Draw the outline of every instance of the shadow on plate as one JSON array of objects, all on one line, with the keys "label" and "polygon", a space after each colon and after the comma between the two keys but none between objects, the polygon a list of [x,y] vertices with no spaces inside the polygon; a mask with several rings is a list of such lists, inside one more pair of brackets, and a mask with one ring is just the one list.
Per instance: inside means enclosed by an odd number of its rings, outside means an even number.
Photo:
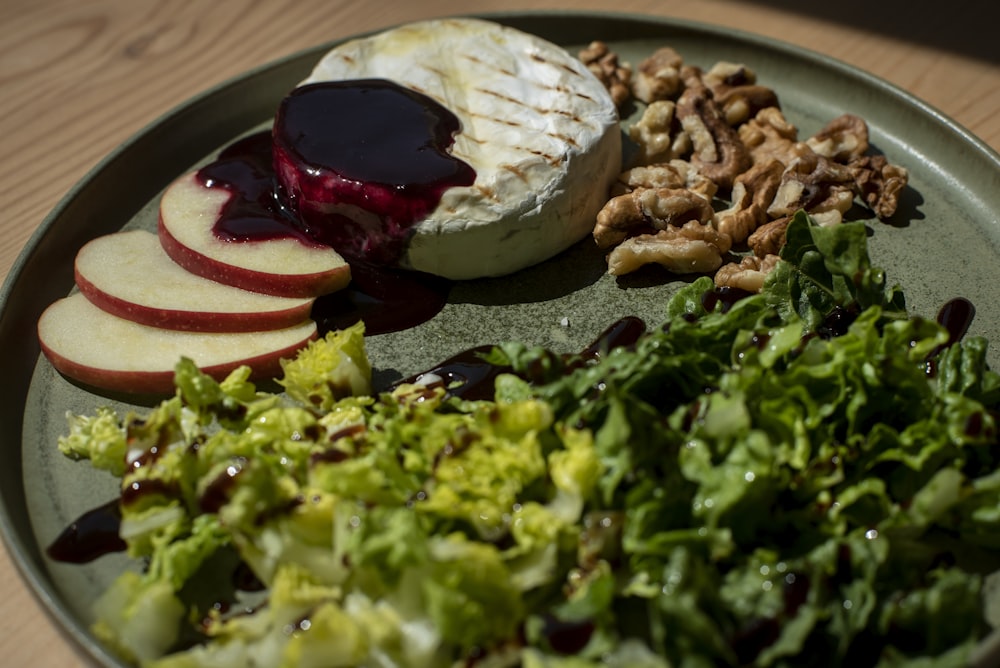
[{"label": "shadow on plate", "polygon": [[605,252],[599,249],[589,236],[550,260],[503,277],[457,282],[452,288],[449,298],[450,303],[464,303],[491,306],[544,302],[559,298],[578,291],[597,282],[607,271]]},{"label": "shadow on plate", "polygon": [[1000,49],[997,45],[996,30],[1000,20],[1000,4],[975,0],[945,4],[929,0],[873,2],[869,0],[842,0],[838,2],[802,2],[798,0],[749,0],[754,3],[785,12],[804,15],[819,20],[839,23],[846,26],[884,35],[891,38],[931,46],[990,63],[1000,63]]},{"label": "shadow on plate", "polygon": [[897,209],[893,216],[881,222],[894,227],[901,228],[907,227],[914,221],[924,220],[926,216],[920,208],[926,203],[920,192],[911,186],[907,186],[901,193],[899,199]]}]

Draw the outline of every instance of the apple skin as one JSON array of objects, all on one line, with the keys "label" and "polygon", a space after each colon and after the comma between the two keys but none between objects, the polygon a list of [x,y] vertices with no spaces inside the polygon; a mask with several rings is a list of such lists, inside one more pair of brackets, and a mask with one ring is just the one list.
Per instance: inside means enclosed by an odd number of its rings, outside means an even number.
[{"label": "apple skin", "polygon": [[220,381],[238,366],[251,366],[253,379],[260,380],[280,376],[281,370],[280,359],[292,357],[318,335],[315,322],[306,321],[290,328],[260,332],[214,333],[187,332],[151,327],[117,317],[92,304],[82,293],[77,292],[50,304],[39,319],[37,329],[42,352],[57,371],[77,383],[100,390],[128,394],[165,395],[174,393],[174,366],[183,355],[192,359],[204,373]]},{"label": "apple skin", "polygon": [[298,324],[309,317],[313,298],[285,298],[248,291],[218,283],[186,271],[166,255],[156,234],[143,230],[131,230],[106,235],[90,241],[78,252],[74,266],[76,285],[91,302],[111,314],[149,326],[188,331],[215,332],[232,332],[280,329]]},{"label": "apple skin", "polygon": [[196,173],[189,173],[172,183],[161,197],[158,227],[159,240],[167,254],[184,269],[208,279],[247,290],[286,297],[314,297],[337,291],[349,284],[351,276],[349,265],[336,251],[327,246],[309,245],[292,238],[271,239],[242,242],[227,242],[216,237],[213,228],[231,194],[223,188],[207,188],[198,181]]}]

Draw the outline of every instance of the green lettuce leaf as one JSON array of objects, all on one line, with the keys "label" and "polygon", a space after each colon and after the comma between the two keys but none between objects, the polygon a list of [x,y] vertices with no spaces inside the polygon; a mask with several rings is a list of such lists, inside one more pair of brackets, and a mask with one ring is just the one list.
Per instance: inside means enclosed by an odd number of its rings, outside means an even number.
[{"label": "green lettuce leaf", "polygon": [[371,368],[364,346],[364,322],[359,322],[349,328],[331,331],[323,338],[312,342],[292,360],[282,360],[283,378],[279,382],[290,397],[321,412],[329,411],[338,399],[355,395],[365,395],[371,393]]}]

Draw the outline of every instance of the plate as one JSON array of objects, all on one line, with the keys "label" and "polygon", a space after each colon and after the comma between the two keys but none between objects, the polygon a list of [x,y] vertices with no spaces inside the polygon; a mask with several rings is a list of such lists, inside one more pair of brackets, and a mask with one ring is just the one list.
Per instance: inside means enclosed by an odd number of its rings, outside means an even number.
[{"label": "plate", "polygon": [[[5,467],[0,470],[0,525],[13,560],[54,619],[90,658],[103,665],[120,665],[89,635],[90,604],[118,572],[135,565],[112,555],[82,567],[51,562],[44,555],[45,546],[80,513],[115,496],[116,481],[84,464],[67,461],[56,450],[56,439],[66,431],[66,411],[90,412],[103,403],[126,409],[121,401],[88,393],[59,377],[39,354],[34,325],[44,306],[72,290],[72,260],[78,248],[92,237],[126,227],[154,228],[158,195],[172,179],[201,162],[235,137],[267,123],[283,95],[300,80],[332,42],[261,68],[196,97],[172,111],[124,144],[81,181],[46,219],[19,257],[0,294],[0,377],[5,378],[6,400],[0,404],[0,430]],[[910,309],[932,317],[948,299],[962,295],[980,307],[971,332],[1000,340],[1000,267],[997,251],[1000,240],[1000,155],[931,107],[881,80],[817,54],[763,38],[699,24],[629,15],[558,12],[493,14],[484,16],[539,35],[575,51],[594,39],[605,40],[627,61],[636,63],[659,46],[671,45],[690,63],[708,67],[720,59],[745,63],[756,71],[760,82],[776,90],[788,118],[807,136],[844,111],[858,114],[869,122],[873,147],[910,170],[911,180],[897,216],[888,223],[869,221],[873,261],[888,270],[890,280],[905,286]],[[586,240],[552,261],[506,278],[474,281],[456,286],[443,312],[412,330],[369,338],[369,350],[380,380],[407,375],[473,345],[516,339],[566,352],[581,349],[612,321],[632,313],[656,324],[676,281],[630,279],[616,280],[604,273],[603,259]]]}]

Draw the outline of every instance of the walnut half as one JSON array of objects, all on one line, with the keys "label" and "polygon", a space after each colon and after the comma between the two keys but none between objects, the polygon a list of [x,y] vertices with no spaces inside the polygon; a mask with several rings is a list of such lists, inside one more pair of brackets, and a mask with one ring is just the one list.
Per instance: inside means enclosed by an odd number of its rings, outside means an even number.
[{"label": "walnut half", "polygon": [[611,50],[607,44],[602,41],[593,41],[584,49],[579,52],[578,57],[587,67],[604,85],[617,107],[621,108],[630,100],[632,95],[630,86],[631,76],[631,67],[627,64],[620,63],[617,54]]},{"label": "walnut half", "polygon": [[712,225],[691,221],[680,227],[671,226],[654,234],[647,234],[631,237],[614,248],[608,256],[608,273],[617,276],[628,274],[647,264],[658,264],[675,274],[710,273],[716,271],[722,264],[722,257],[729,251],[731,244],[727,236],[718,232]]},{"label": "walnut half", "polygon": [[767,274],[774,269],[780,259],[777,255],[769,254],[762,258],[753,255],[744,257],[739,263],[730,263],[722,267],[716,272],[714,280],[716,286],[735,288],[755,293],[760,292]]},{"label": "walnut half", "polygon": [[629,127],[628,134],[638,147],[638,154],[635,159],[637,164],[648,164],[676,159],[690,151],[690,140],[675,115],[676,106],[673,101],[659,100],[653,102],[646,107],[638,121]]},{"label": "walnut half", "polygon": [[686,87],[678,100],[676,114],[692,142],[692,153],[690,160],[703,174],[715,182],[721,190],[727,190],[731,188],[736,177],[751,166],[751,158],[736,130],[729,125],[702,79],[700,70],[690,66],[684,66],[681,73]]},{"label": "walnut half", "polygon": [[686,188],[639,188],[608,201],[598,214],[593,236],[599,248],[608,248],[624,241],[630,236],[652,229],[663,230],[673,226],[679,226],[693,220],[703,225],[711,220],[713,211],[710,201]]},{"label": "walnut half", "polygon": [[735,243],[743,243],[760,226],[766,223],[769,219],[767,211],[779,187],[784,169],[780,162],[772,159],[766,162],[758,163],[736,178],[732,191],[732,203],[730,207],[717,213],[714,218],[714,223],[719,230],[729,235]]},{"label": "walnut half", "polygon": [[621,173],[611,189],[612,197],[640,188],[685,188],[711,202],[717,191],[717,185],[705,177],[689,163],[678,158],[667,162],[638,166]]},{"label": "walnut half", "polygon": [[632,86],[633,93],[637,99],[648,104],[656,101],[670,99],[677,95],[681,89],[680,69],[683,64],[683,59],[677,51],[670,47],[662,47],[640,62]]},{"label": "walnut half", "polygon": [[779,107],[778,97],[772,89],[758,84],[755,72],[744,65],[723,61],[716,64],[705,73],[703,80],[710,89],[726,120],[731,126],[736,126],[756,115],[762,108]]},{"label": "walnut half", "polygon": [[908,182],[908,172],[905,168],[891,164],[883,155],[861,156],[849,164],[848,168],[853,176],[855,190],[880,219],[885,220],[894,214],[898,206],[899,199]]},{"label": "walnut half", "polygon": [[843,114],[828,123],[825,127],[805,141],[817,154],[844,164],[857,159],[866,153],[869,147],[869,136],[867,123],[860,117],[850,114]]}]

